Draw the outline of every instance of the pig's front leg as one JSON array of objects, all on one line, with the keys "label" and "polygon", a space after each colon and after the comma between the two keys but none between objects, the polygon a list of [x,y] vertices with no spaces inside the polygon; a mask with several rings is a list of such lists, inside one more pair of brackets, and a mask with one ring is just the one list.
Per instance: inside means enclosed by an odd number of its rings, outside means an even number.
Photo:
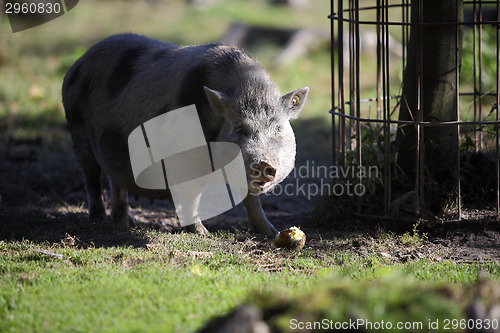
[{"label": "pig's front leg", "polygon": [[198,222],[191,224],[185,228],[190,232],[201,235],[206,235],[210,234],[210,233],[201,222],[202,221],[198,221]]},{"label": "pig's front leg", "polygon": [[202,223],[199,214],[198,209],[200,204],[201,194],[200,192],[193,200],[188,200],[184,202],[183,210],[183,214],[185,214],[188,221],[193,221],[195,222],[186,226],[185,225],[185,229],[190,232],[201,235],[206,235],[211,234],[205,227]]},{"label": "pig's front leg", "polygon": [[243,201],[247,214],[249,222],[253,230],[264,235],[269,236],[273,236],[277,234],[277,231],[267,218],[262,208],[261,202],[259,196],[248,194],[246,198]]}]

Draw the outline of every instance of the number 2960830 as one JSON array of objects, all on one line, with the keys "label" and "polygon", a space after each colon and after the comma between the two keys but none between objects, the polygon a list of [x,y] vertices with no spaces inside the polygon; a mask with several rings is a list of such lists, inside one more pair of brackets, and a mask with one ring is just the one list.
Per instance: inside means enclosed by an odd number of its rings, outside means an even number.
[{"label": "number 2960830", "polygon": [[47,14],[60,13],[62,10],[60,2],[28,2],[10,2],[6,1],[5,6],[5,14]]}]

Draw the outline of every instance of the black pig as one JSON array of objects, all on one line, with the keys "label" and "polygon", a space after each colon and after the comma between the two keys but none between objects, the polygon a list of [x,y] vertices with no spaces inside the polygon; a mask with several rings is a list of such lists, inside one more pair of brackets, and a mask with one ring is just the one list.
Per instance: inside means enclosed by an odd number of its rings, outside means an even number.
[{"label": "black pig", "polygon": [[[65,76],[62,91],[63,102],[76,156],[84,175],[88,198],[90,220],[98,222],[106,220],[106,216],[101,194],[100,174],[102,170],[110,177],[112,192],[112,221],[122,227],[129,227],[134,221],[128,211],[127,191],[142,196],[161,199],[170,197],[170,190],[147,190],[136,186],[132,172],[127,143],[127,139],[132,130],[146,121],[166,112],[195,103],[207,142],[216,141],[233,142],[241,148],[247,174],[250,192],[244,202],[250,224],[254,230],[265,235],[274,235],[276,231],[263,212],[258,194],[268,192],[288,175],[294,166],[296,150],[295,139],[289,120],[297,118],[305,102],[309,89],[305,87],[282,95],[263,68],[251,57],[234,47],[215,44],[195,46],[179,46],[158,41],[134,34],[123,34],[110,37],[91,47],[69,70]],[[199,233],[208,233],[200,222],[189,226],[190,230]]]}]

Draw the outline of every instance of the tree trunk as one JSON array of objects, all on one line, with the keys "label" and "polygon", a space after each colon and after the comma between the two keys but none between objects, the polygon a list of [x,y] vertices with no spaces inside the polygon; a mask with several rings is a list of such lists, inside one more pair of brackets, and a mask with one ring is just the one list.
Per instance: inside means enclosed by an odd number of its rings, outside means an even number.
[{"label": "tree trunk", "polygon": [[[412,23],[408,48],[408,61],[404,72],[403,90],[399,120],[419,120],[436,122],[457,120],[456,80],[457,60],[456,55],[461,53],[462,37],[462,26],[439,24],[447,22],[457,22],[457,12],[459,13],[458,21],[463,21],[463,0],[413,0],[411,9]],[[424,167],[426,189],[432,188],[436,189],[451,188],[457,176],[457,164],[458,126],[440,126],[424,127],[423,134],[424,163],[419,164]],[[397,134],[396,145],[398,154],[397,163],[407,177],[406,183],[415,184],[417,167],[417,135],[416,126],[410,125],[400,126]],[[418,26],[418,23],[439,23],[435,25]],[[457,37],[459,49],[457,54]],[[419,100],[419,90],[421,95]]]}]

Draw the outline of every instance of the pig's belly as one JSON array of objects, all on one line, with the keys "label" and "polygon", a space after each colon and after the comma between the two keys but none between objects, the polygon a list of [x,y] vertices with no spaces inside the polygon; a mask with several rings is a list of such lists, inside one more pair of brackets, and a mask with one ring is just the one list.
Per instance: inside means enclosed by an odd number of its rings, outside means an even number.
[{"label": "pig's belly", "polygon": [[[140,187],[135,182],[132,172],[128,173],[114,169],[108,170],[107,168],[103,168],[105,172],[111,180],[130,193],[134,195],[137,195],[149,198],[160,199],[167,199],[171,198],[171,193],[169,189],[155,190],[148,189]],[[158,179],[158,182],[164,182],[164,179]]]},{"label": "pig's belly", "polygon": [[[115,183],[132,194],[147,197],[147,198],[164,199],[171,198],[171,193],[169,189],[153,190],[140,187],[136,184],[133,173],[131,163],[128,145],[128,135],[129,129],[116,126],[105,126],[102,128],[95,128],[91,135],[91,139],[95,156],[104,173]],[[164,183],[163,177],[157,180]]]}]

